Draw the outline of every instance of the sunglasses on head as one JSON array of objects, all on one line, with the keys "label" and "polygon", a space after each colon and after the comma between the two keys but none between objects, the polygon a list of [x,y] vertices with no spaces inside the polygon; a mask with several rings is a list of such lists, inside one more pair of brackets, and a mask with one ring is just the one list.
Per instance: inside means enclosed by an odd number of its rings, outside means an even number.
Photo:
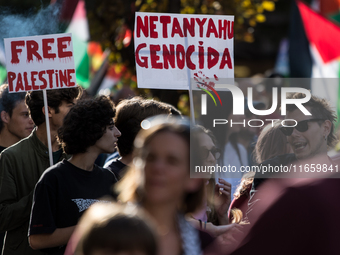
[{"label": "sunglasses on head", "polygon": [[294,128],[300,132],[306,132],[308,129],[308,122],[317,121],[323,121],[326,119],[306,119],[308,120],[299,121],[295,127],[285,127],[283,126],[279,128],[284,135],[288,136],[292,135]]},{"label": "sunglasses on head", "polygon": [[216,160],[220,158],[221,154],[221,153],[220,149],[219,149],[215,147],[211,148],[213,149],[208,150],[207,148],[203,147],[201,149],[202,157],[205,159],[209,157],[209,155],[210,151]]}]

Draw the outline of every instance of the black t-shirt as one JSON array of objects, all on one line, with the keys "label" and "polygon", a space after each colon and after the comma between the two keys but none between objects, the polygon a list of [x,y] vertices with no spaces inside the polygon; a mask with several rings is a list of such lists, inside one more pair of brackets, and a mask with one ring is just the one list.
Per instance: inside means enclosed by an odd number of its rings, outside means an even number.
[{"label": "black t-shirt", "polygon": [[123,174],[123,170],[126,166],[125,164],[120,161],[120,160],[116,158],[117,159],[113,159],[113,160],[109,166],[106,168],[112,171],[117,177],[118,179],[122,179],[121,178]]},{"label": "black t-shirt", "polygon": [[[33,204],[29,231],[29,235],[49,233],[53,233],[58,228],[63,228],[73,226],[77,224],[80,217],[88,207],[104,196],[112,194],[111,187],[117,180],[114,174],[108,170],[95,165],[92,171],[86,171],[77,167],[65,160],[63,161],[47,169],[44,173],[35,187]],[[65,244],[64,246],[43,250],[44,252],[52,254],[64,254]]]},{"label": "black t-shirt", "polygon": [[5,148],[6,150],[6,147],[0,146],[0,154]]},{"label": "black t-shirt", "polygon": [[63,149],[59,149],[59,150],[52,153],[53,159],[53,164],[55,164],[59,162],[63,152]]}]

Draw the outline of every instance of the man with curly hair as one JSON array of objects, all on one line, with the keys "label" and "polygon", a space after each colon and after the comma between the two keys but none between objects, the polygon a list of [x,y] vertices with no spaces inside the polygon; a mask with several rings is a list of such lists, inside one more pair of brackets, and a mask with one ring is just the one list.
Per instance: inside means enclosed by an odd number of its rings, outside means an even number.
[{"label": "man with curly hair", "polygon": [[[30,115],[35,123],[36,127],[30,135],[13,146],[3,151],[0,155],[0,231],[7,231],[6,238],[2,255],[21,254],[29,255],[41,253],[30,248],[27,239],[27,234],[34,187],[42,174],[50,165],[49,160],[47,132],[46,128],[44,103],[42,91],[33,91],[26,94],[26,103],[28,106]],[[50,126],[50,133],[52,144],[53,158],[54,164],[66,157],[56,139],[57,131],[62,125],[65,116],[81,94],[82,91],[80,87],[63,89],[49,90],[47,92],[49,122]]]},{"label": "man with curly hair", "polygon": [[112,153],[115,149],[117,144],[118,138],[121,134],[114,124],[113,119],[115,112],[113,104],[107,97],[103,96],[98,98],[80,101],[72,108],[65,118],[63,126],[58,130],[58,138],[65,152],[73,156],[68,160],[64,160],[46,170],[42,177],[37,184],[35,189],[34,196],[29,233],[29,241],[32,248],[42,250],[50,254],[64,254],[66,245],[79,219],[87,208],[103,196],[112,194],[111,187],[117,180],[114,174],[110,171],[93,164],[100,153]]}]

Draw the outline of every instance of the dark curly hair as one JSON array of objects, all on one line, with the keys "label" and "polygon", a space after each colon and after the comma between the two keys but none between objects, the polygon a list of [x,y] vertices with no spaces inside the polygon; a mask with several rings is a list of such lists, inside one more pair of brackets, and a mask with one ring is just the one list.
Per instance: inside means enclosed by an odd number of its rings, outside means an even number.
[{"label": "dark curly hair", "polygon": [[71,109],[64,119],[63,126],[58,131],[58,139],[67,154],[73,154],[84,153],[89,147],[94,145],[103,135],[106,131],[106,127],[114,124],[113,119],[115,115],[114,103],[106,96],[101,96],[94,99],[85,99],[80,101],[73,107]]},{"label": "dark curly hair", "polygon": [[136,136],[141,128],[141,122],[145,119],[152,116],[156,115],[165,114],[170,115],[174,110],[167,104],[153,100],[144,99],[138,96],[131,99],[127,99],[120,101],[116,108],[117,112],[114,122],[116,126],[121,132],[121,136],[117,143],[120,156],[125,156],[131,154],[133,150],[133,143]]},{"label": "dark curly hair", "polygon": [[[17,105],[19,103],[22,101],[26,100],[25,99],[26,92],[10,93],[9,94],[8,84],[4,84],[0,86],[0,114],[3,110],[4,111],[8,113],[11,118],[12,116],[13,110]],[[0,117],[0,133],[3,128],[3,123]]]},{"label": "dark curly hair", "polygon": [[[62,103],[64,101],[68,103],[73,103],[73,99],[79,99],[82,95],[82,89],[79,85],[75,87],[62,89],[47,90],[47,96],[48,106],[54,109],[56,113],[59,113],[59,107]],[[45,116],[42,110],[44,106],[43,91],[31,91],[26,93],[26,103],[29,109],[30,115],[36,126],[42,125],[45,121]]]}]

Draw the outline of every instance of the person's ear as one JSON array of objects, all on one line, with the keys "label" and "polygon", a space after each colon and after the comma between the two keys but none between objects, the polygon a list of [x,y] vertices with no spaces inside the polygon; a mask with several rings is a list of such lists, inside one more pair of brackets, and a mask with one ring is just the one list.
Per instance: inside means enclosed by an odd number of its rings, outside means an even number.
[{"label": "person's ear", "polygon": [[[52,110],[54,110],[50,107],[48,107],[48,117],[52,117]],[[45,108],[43,105],[42,110],[42,111],[45,117]]]},{"label": "person's ear", "polygon": [[10,120],[10,118],[9,114],[5,111],[1,111],[1,121],[4,123],[8,124]]},{"label": "person's ear", "polygon": [[327,136],[326,137],[330,134],[332,125],[331,121],[327,120],[325,120],[323,124],[324,129],[323,131],[323,133],[324,131],[323,136]]}]

